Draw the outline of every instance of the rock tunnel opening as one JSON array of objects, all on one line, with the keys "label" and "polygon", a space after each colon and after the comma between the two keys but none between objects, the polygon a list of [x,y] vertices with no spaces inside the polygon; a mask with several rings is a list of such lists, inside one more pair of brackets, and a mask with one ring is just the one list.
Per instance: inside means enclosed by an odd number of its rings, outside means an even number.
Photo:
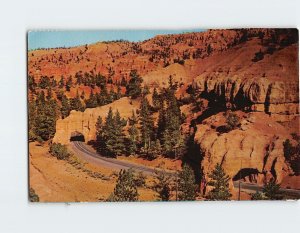
[{"label": "rock tunnel opening", "polygon": [[71,143],[73,141],[78,141],[85,142],[85,139],[83,134],[77,131],[73,132],[72,131],[70,139]]},{"label": "rock tunnel opening", "polygon": [[242,168],[242,169],[238,171],[238,173],[231,179],[234,181],[242,180],[244,181],[257,183],[257,177],[259,173],[258,169],[250,168]]}]

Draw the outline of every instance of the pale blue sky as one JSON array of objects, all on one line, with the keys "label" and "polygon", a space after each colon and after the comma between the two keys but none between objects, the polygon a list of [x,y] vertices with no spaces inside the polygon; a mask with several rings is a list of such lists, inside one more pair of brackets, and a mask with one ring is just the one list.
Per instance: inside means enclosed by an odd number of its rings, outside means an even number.
[{"label": "pale blue sky", "polygon": [[87,30],[65,31],[30,31],[28,34],[28,49],[30,50],[40,48],[70,47],[74,46],[94,43],[100,41],[106,41],[119,40],[121,39],[136,42],[145,40],[153,37],[157,35],[166,34],[175,34],[187,32],[194,32],[205,31],[201,29],[180,29],[178,30]]}]

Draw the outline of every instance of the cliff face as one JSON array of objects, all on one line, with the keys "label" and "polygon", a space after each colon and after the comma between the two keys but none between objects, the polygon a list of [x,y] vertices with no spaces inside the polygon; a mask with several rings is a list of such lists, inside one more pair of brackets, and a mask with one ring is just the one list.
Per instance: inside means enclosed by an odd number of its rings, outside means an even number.
[{"label": "cliff face", "polygon": [[298,106],[299,100],[299,89],[298,82],[294,81],[273,81],[262,77],[260,78],[250,78],[235,76],[231,77],[213,76],[198,76],[195,80],[195,84],[203,94],[214,100],[222,103],[231,109],[231,107],[263,112],[288,115],[295,114],[299,114],[299,110]]},{"label": "cliff face", "polygon": [[226,133],[220,133],[217,128],[225,123],[225,119],[222,113],[220,113],[204,120],[202,124],[197,125],[197,131],[195,135],[195,142],[199,144],[200,148],[204,155],[201,166],[206,177],[214,168],[217,163],[221,164],[229,176],[234,180],[238,180],[240,177],[246,181],[261,184],[266,180],[273,178],[280,182],[292,172],[285,160],[283,153],[283,144],[284,140],[291,137],[290,132],[273,118],[263,113],[252,113],[246,114],[241,112],[237,112],[241,119],[241,127]]},{"label": "cliff face", "polygon": [[126,96],[110,104],[100,107],[95,108],[87,109],[83,112],[75,111],[71,111],[70,115],[64,119],[59,119],[56,124],[56,132],[52,142],[66,144],[70,143],[70,137],[78,133],[82,134],[86,143],[91,140],[95,140],[96,134],[96,123],[99,116],[104,120],[108,113],[110,106],[114,113],[118,109],[122,117],[126,119],[132,115],[132,110],[136,110],[138,107],[137,103],[130,101]]}]

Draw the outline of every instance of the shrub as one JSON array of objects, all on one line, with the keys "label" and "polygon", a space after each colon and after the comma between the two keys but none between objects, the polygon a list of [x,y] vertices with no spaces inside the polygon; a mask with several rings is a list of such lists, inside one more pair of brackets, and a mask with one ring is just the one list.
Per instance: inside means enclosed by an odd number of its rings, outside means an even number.
[{"label": "shrub", "polygon": [[251,60],[254,62],[256,62],[262,60],[264,57],[264,55],[262,51],[260,50],[259,52],[255,53],[255,55],[253,59]]},{"label": "shrub", "polygon": [[169,201],[170,199],[170,191],[171,191],[170,187],[171,177],[163,170],[161,171],[155,171],[157,180],[155,180],[154,189],[157,192],[159,200],[164,201]]},{"label": "shrub", "polygon": [[251,200],[265,200],[265,198],[261,192],[256,191],[256,193],[251,194]]},{"label": "shrub", "polygon": [[50,147],[50,153],[58,159],[61,160],[66,160],[70,157],[70,153],[68,151],[66,146],[59,143],[53,143]]},{"label": "shrub", "polygon": [[139,196],[138,193],[137,189],[137,185],[135,184],[134,175],[132,169],[126,170],[122,169],[119,173],[117,183],[114,189],[114,192],[108,197],[107,201],[137,201]]},{"label": "shrub", "polygon": [[240,125],[240,120],[239,118],[235,113],[231,112],[230,113],[226,115],[226,123],[229,130],[232,130],[236,128]]},{"label": "shrub", "polygon": [[139,172],[139,173],[135,175],[134,180],[135,185],[138,187],[144,187],[146,183],[146,176],[142,173],[144,172]]},{"label": "shrub", "polygon": [[34,189],[32,188],[30,188],[29,193],[29,198],[30,202],[39,202],[39,196],[36,194]]},{"label": "shrub", "polygon": [[272,180],[265,184],[263,189],[264,197],[265,195],[266,199],[273,200],[280,200],[284,197],[280,194],[280,185],[276,183],[276,182],[273,178]]}]

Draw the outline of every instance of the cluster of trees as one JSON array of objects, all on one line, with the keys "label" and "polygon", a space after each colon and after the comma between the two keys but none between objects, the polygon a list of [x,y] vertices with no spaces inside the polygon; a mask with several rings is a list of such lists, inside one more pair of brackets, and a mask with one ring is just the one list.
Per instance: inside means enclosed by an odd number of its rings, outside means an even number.
[{"label": "cluster of trees", "polygon": [[46,141],[53,137],[55,133],[55,127],[56,121],[59,116],[59,107],[56,100],[49,95],[48,95],[46,99],[44,91],[41,91],[38,95],[35,101],[31,101],[28,106],[29,116],[29,140]]},{"label": "cluster of trees", "polygon": [[283,199],[283,195],[280,192],[280,186],[276,181],[275,179],[271,179],[270,181],[265,183],[264,187],[262,192],[257,191],[257,192],[251,195],[251,200],[279,200]]},{"label": "cluster of trees", "polygon": [[[196,183],[194,172],[192,168],[188,164],[184,164],[182,170],[176,173],[168,173],[164,170],[156,170],[154,185],[150,188],[156,192],[157,200],[162,201],[168,201],[172,200],[181,201],[195,201],[198,195],[198,186]],[[113,192],[107,200],[110,201],[138,201],[139,199],[138,187],[145,186],[145,177],[139,178],[141,175],[136,175],[132,169],[127,170],[121,170],[119,173],[116,185]],[[211,180],[210,184],[213,188],[208,195],[207,198],[211,200],[229,200],[231,196],[229,189],[229,177],[225,173],[220,164],[217,164],[213,172],[210,174]]]},{"label": "cluster of trees", "polygon": [[[184,155],[186,151],[186,139],[181,130],[181,125],[184,120],[179,107],[179,104],[175,96],[177,85],[173,83],[172,78],[169,79],[169,87],[159,94],[155,88],[152,97],[153,101],[153,105],[151,105],[146,97],[148,92],[147,88],[142,89],[136,88],[128,88],[129,94],[133,99],[141,95],[141,99],[140,108],[137,112],[133,111],[131,116],[128,120],[129,126],[126,138],[123,129],[128,122],[121,118],[118,110],[114,115],[111,108],[109,111],[104,123],[103,125],[103,120],[100,116],[96,124],[97,136],[97,141],[101,152],[111,156],[115,156],[121,154],[125,154],[138,155],[148,159],[154,159],[159,155],[163,155],[174,158],[178,158]],[[139,78],[134,72],[132,80],[133,81],[128,84],[140,88]],[[153,112],[158,112],[158,121],[156,126],[153,117]]]},{"label": "cluster of trees", "polygon": [[103,123],[102,118],[99,116],[96,123],[96,134],[98,145],[98,150],[105,155],[112,157],[125,153],[126,148],[125,145],[125,135],[123,131],[123,129],[127,122],[126,120],[122,119],[118,110],[114,114],[112,110],[112,108],[110,108],[107,116],[105,120],[105,123]]}]

